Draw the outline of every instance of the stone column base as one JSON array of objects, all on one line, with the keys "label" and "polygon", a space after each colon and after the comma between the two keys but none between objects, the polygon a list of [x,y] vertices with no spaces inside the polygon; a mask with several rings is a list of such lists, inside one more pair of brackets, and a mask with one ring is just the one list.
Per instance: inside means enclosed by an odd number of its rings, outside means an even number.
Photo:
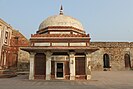
[{"label": "stone column base", "polygon": [[91,79],[91,75],[87,75],[86,79],[89,80]]},{"label": "stone column base", "polygon": [[46,80],[51,80],[51,75],[49,74],[46,75]]},{"label": "stone column base", "polygon": [[75,80],[75,76],[70,76],[70,80]]},{"label": "stone column base", "polygon": [[34,80],[34,77],[29,75],[29,80]]}]

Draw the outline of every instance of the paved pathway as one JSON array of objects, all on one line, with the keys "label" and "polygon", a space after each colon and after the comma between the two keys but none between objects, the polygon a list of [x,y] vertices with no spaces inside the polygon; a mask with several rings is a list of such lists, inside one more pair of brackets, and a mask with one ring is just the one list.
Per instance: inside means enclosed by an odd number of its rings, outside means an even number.
[{"label": "paved pathway", "polygon": [[34,81],[30,81],[26,78],[28,77],[23,75],[13,78],[10,78],[0,79],[0,89],[133,89],[133,71],[121,71],[117,72],[113,71],[102,71],[100,72],[96,71],[92,73],[92,77],[93,76],[91,81],[79,80],[81,81],[60,81],[62,80],[58,81],[57,80],[51,81],[46,81],[40,80]]}]

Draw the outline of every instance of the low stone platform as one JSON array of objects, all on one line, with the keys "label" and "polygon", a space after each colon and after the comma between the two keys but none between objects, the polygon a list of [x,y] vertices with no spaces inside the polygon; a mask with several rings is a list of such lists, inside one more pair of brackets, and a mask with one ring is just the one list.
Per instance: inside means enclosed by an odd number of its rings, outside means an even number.
[{"label": "low stone platform", "polygon": [[17,75],[15,71],[7,69],[3,70],[0,70],[0,78],[7,78],[16,77]]}]

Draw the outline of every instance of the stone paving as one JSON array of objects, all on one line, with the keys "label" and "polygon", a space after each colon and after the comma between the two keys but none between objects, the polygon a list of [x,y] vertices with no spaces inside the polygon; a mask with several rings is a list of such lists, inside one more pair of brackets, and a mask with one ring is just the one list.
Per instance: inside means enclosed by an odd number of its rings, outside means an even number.
[{"label": "stone paving", "polygon": [[27,79],[28,77],[24,75],[19,76],[12,78],[1,78],[0,81],[0,89],[133,89],[133,71],[94,71],[96,72],[92,72],[92,80],[89,81],[83,80],[70,81],[60,80],[46,81],[42,80],[30,81]]}]

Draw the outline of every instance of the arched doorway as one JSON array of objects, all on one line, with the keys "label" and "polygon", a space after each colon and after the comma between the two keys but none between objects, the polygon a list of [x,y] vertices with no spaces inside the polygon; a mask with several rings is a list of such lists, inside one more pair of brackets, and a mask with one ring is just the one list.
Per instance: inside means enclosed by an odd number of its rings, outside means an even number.
[{"label": "arched doorway", "polygon": [[110,68],[110,59],[108,54],[104,54],[103,57],[103,68]]},{"label": "arched doorway", "polygon": [[41,79],[45,78],[46,72],[46,58],[45,54],[41,53],[37,53],[35,56],[35,78],[40,79]]},{"label": "arched doorway", "polygon": [[125,54],[124,58],[125,60],[125,68],[131,68],[131,67],[130,55],[129,54]]}]

